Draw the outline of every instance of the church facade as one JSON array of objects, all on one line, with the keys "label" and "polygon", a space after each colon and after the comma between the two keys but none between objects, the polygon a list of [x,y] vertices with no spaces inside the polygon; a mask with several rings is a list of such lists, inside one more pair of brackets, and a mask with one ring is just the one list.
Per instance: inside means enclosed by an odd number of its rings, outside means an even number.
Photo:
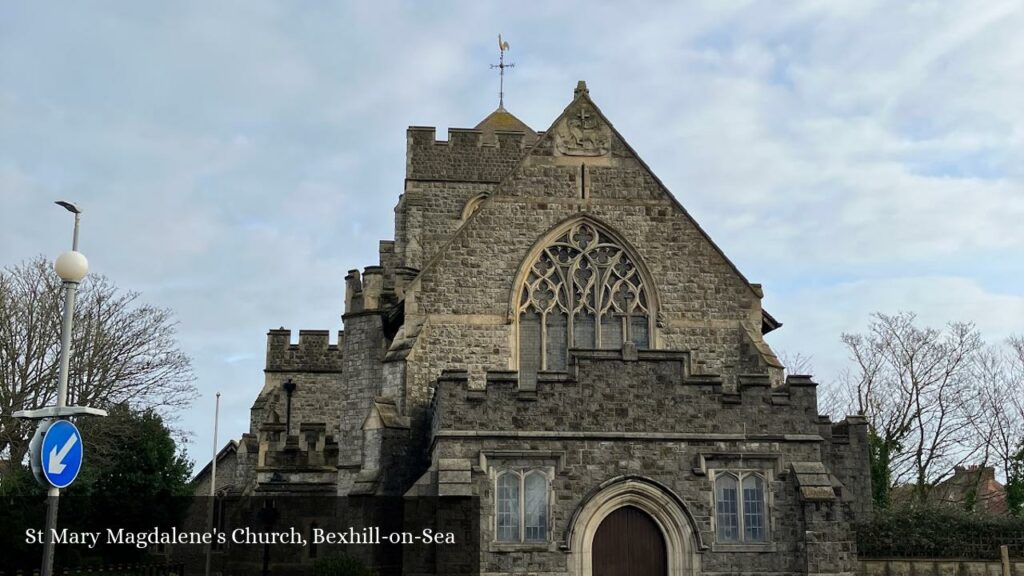
[{"label": "church facade", "polygon": [[251,409],[251,429],[226,456],[218,491],[239,494],[332,494],[356,497],[420,496],[479,499],[480,573],[549,575],[850,574],[857,570],[852,522],[871,512],[866,421],[855,416],[836,423],[818,414],[815,383],[807,376],[783,377],[784,369],[763,337],[781,325],[761,307],[762,288],[744,277],[616,131],[579,82],[568,105],[545,132],[536,132],[501,107],[473,129],[450,129],[447,140],[438,140],[434,128],[408,128],[405,189],[395,209],[395,239],[379,242],[379,263],[347,273],[342,331],[333,345],[328,331],[300,330],[296,344],[284,328],[269,331],[264,386]]}]

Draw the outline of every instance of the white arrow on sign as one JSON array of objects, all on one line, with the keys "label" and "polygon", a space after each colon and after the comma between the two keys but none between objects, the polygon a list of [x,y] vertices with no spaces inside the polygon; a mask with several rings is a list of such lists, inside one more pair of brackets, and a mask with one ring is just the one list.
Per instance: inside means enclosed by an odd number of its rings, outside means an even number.
[{"label": "white arrow on sign", "polygon": [[77,441],[77,435],[72,434],[61,448],[59,452],[56,447],[52,447],[49,457],[47,468],[48,474],[55,475],[62,473],[66,466],[63,462],[63,460]]}]

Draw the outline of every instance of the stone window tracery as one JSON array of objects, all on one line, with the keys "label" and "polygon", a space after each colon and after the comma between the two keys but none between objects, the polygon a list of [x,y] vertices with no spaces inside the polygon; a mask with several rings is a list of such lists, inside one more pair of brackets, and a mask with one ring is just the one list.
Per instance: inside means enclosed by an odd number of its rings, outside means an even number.
[{"label": "stone window tracery", "polygon": [[594,224],[585,221],[574,224],[540,252],[532,263],[518,292],[515,311],[519,329],[519,362],[521,374],[534,374],[540,370],[560,371],[566,369],[569,348],[598,349],[618,349],[627,341],[632,341],[638,349],[650,348],[652,307],[649,293],[636,262],[612,236]]}]

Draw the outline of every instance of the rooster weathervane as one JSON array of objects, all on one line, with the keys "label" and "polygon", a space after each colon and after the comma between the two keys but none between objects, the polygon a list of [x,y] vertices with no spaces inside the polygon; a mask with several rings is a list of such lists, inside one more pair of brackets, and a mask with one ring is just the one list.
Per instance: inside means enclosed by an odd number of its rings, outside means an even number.
[{"label": "rooster weathervane", "polygon": [[503,108],[503,98],[504,94],[503,85],[504,72],[506,68],[514,68],[515,64],[513,63],[504,63],[504,53],[509,50],[510,47],[508,42],[503,40],[500,33],[498,36],[498,44],[500,53],[499,58],[499,63],[490,65],[491,69],[499,68],[499,76],[500,80],[499,91],[499,108]]}]

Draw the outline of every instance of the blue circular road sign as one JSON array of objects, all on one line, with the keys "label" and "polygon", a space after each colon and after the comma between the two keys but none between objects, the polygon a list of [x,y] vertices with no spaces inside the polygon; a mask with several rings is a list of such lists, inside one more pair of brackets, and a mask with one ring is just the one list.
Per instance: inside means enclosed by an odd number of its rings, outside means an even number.
[{"label": "blue circular road sign", "polygon": [[70,485],[75,479],[80,471],[83,459],[83,445],[80,433],[73,423],[67,420],[58,420],[49,426],[42,440],[40,453],[42,474],[51,485],[57,488],[64,488]]}]

